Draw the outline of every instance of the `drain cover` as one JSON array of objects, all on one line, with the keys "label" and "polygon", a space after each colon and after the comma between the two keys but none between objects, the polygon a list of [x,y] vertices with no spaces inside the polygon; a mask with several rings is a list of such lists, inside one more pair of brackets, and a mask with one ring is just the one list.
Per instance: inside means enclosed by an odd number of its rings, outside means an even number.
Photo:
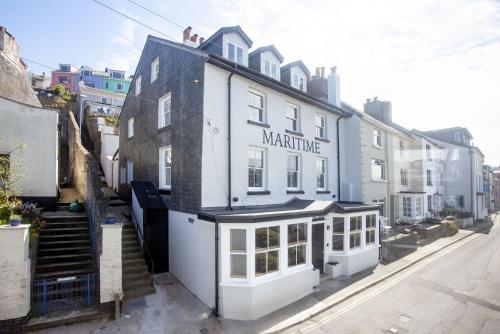
[{"label": "drain cover", "polygon": [[400,321],[406,323],[410,322],[412,319],[412,318],[406,315],[401,315],[399,318]]},{"label": "drain cover", "polygon": [[394,334],[398,333],[398,330],[395,328],[391,328],[388,330],[392,333],[396,333]]}]

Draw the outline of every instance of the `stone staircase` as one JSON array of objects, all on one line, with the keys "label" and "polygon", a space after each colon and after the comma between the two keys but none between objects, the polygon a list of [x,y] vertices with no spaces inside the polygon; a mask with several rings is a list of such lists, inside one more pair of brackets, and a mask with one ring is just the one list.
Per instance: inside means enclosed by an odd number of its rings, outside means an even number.
[{"label": "stone staircase", "polygon": [[46,224],[40,231],[37,258],[36,263],[34,280],[53,279],[77,276],[86,274],[95,273],[94,268],[91,250],[91,244],[86,212],[76,213],[67,212],[67,206],[63,205],[58,207],[58,211],[43,213],[43,218]]},{"label": "stone staircase", "polygon": [[152,281],[152,277],[148,270],[142,249],[140,246],[134,226],[131,222],[123,225],[122,234],[122,280],[124,296],[124,299],[132,299],[142,297],[149,294],[154,294],[155,290]]}]

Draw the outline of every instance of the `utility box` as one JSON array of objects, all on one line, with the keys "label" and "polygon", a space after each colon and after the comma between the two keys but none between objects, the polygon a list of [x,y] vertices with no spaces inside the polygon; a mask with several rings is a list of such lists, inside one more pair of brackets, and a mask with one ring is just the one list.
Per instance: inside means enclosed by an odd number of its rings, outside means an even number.
[{"label": "utility box", "polygon": [[145,258],[149,271],[155,273],[165,272],[169,270],[168,224],[168,209],[155,185],[148,181],[131,181],[132,191],[132,218]]}]

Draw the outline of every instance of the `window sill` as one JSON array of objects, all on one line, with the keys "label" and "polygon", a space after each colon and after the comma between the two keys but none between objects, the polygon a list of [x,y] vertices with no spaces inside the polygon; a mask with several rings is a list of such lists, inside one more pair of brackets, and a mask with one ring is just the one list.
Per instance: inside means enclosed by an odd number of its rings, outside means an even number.
[{"label": "window sill", "polygon": [[315,192],[318,194],[329,194],[332,192],[324,190],[323,190],[319,190]]},{"label": "window sill", "polygon": [[330,143],[330,140],[326,139],[327,138],[315,137],[315,140],[327,143]]},{"label": "window sill", "polygon": [[247,123],[250,124],[266,128],[270,128],[270,125],[266,123],[259,122],[251,120],[247,120]]},{"label": "window sill", "polygon": [[287,190],[287,194],[304,194],[306,193],[302,190]]},{"label": "window sill", "polygon": [[387,180],[375,179],[371,179],[372,182],[382,183],[386,183],[388,182]]},{"label": "window sill", "polygon": [[373,147],[380,150],[383,150],[383,147],[381,146],[375,145],[374,143]]},{"label": "window sill", "polygon": [[291,129],[286,129],[285,131],[290,134],[302,137],[304,136],[304,134],[298,131],[290,130]]},{"label": "window sill", "polygon": [[268,191],[247,191],[247,195],[268,195],[272,192]]},{"label": "window sill", "polygon": [[160,194],[165,195],[171,195],[171,189],[163,188],[161,188],[158,190]]},{"label": "window sill", "polygon": [[162,132],[168,130],[166,129],[170,129],[171,125],[172,124],[168,124],[168,125],[163,126],[159,128],[158,127],[158,132]]}]

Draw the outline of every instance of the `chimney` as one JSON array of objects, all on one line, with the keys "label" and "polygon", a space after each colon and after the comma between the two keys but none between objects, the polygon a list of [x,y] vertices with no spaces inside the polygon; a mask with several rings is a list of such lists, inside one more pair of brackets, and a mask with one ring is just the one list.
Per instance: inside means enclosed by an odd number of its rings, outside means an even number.
[{"label": "chimney", "polygon": [[196,43],[198,38],[198,34],[193,34],[195,35],[191,36],[191,41]]},{"label": "chimney", "polygon": [[315,76],[316,78],[320,78],[320,68],[318,67],[316,67],[315,72]]},{"label": "chimney", "polygon": [[364,112],[378,120],[385,123],[389,123],[392,122],[392,103],[389,101],[384,101],[378,100],[378,97],[376,97],[371,100],[367,98],[367,102],[364,105]]},{"label": "chimney", "polygon": [[190,40],[191,38],[190,34],[191,35],[192,28],[193,27],[189,26],[183,31],[183,41]]},{"label": "chimney", "polygon": [[327,86],[328,92],[328,102],[333,105],[339,107],[341,106],[340,87],[340,77],[337,72],[336,68],[335,66],[331,68],[331,72],[328,77],[327,82],[328,82]]},{"label": "chimney", "polygon": [[316,66],[315,71],[315,75],[313,75],[311,79],[307,84],[307,93],[326,102],[328,101],[328,93],[327,80],[321,74],[321,68]]},{"label": "chimney", "polygon": [[15,37],[10,34],[5,27],[0,26],[0,52],[3,52],[5,56],[22,68],[24,69],[26,68],[19,56],[20,56],[20,49],[15,39]]},{"label": "chimney", "polygon": [[200,45],[203,44],[204,40],[205,40],[204,37],[200,37],[199,42]]},{"label": "chimney", "polygon": [[321,67],[320,71],[321,69],[321,78],[325,78],[325,67]]}]

